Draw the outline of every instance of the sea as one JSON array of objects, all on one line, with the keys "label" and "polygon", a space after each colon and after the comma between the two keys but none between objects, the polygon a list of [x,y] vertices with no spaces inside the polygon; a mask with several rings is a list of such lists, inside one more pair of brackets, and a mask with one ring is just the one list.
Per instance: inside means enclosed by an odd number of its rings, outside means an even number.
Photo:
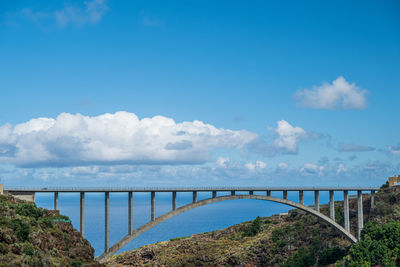
[{"label": "sea", "polygon": [[[148,244],[169,240],[173,238],[189,236],[194,234],[222,229],[246,221],[254,220],[257,216],[263,217],[287,212],[292,208],[283,204],[260,200],[229,200],[211,204],[196,208],[174,217],[156,226],[139,236],[121,249],[118,253],[141,247]],[[104,230],[105,226],[104,209],[104,193],[85,193],[84,237],[91,243],[95,250],[95,256],[101,255],[104,251]],[[128,232],[128,193],[110,193],[110,233],[109,238],[111,246],[125,236]],[[74,227],[79,231],[80,193],[59,193],[59,207],[60,213],[69,217]],[[150,193],[137,193],[133,192],[133,229],[139,227],[150,220]],[[156,193],[155,209],[156,217],[172,210],[172,193]],[[53,209],[54,193],[36,193],[36,206],[48,209]],[[177,192],[177,207],[187,204],[192,203],[192,193]],[[306,191],[304,195],[305,205],[314,205],[314,193]],[[327,204],[329,200],[329,193],[325,191],[320,191],[320,204]],[[197,201],[211,197],[211,192],[198,192]],[[298,192],[288,192],[288,199],[298,202]],[[343,192],[335,192],[335,201],[343,200]],[[272,196],[282,197],[282,192],[272,192]],[[218,196],[226,195],[230,193],[218,192]],[[248,194],[248,192],[237,192],[237,194]],[[265,194],[265,192],[254,192],[254,194]],[[357,192],[349,192],[350,195]]]}]

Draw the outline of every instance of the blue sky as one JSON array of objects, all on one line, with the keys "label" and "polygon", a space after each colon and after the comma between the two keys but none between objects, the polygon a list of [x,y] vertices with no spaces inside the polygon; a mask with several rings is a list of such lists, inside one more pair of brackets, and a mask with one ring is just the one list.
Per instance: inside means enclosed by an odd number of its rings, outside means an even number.
[{"label": "blue sky", "polygon": [[400,174],[400,118],[398,109],[400,73],[400,5],[397,1],[163,1],[0,1],[0,176],[5,184],[56,184],[215,185],[315,185],[359,184],[380,185],[389,175]]}]

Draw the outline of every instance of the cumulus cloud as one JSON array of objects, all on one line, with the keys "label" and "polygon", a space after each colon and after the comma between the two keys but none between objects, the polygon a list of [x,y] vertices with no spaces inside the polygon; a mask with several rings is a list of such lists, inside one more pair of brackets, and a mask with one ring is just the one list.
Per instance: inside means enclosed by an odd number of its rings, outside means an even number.
[{"label": "cumulus cloud", "polygon": [[322,176],[325,168],[324,166],[316,165],[318,164],[309,163],[305,163],[301,169],[300,168],[300,173],[303,175],[315,175]]},{"label": "cumulus cloud", "polygon": [[239,131],[217,128],[212,125],[199,121],[176,123],[173,119],[161,116],[139,119],[135,114],[126,112],[119,112],[112,114],[105,114],[93,117],[76,114],[62,113],[56,118],[38,118],[16,125],[6,124],[0,127],[0,163],[6,163],[24,167],[81,166],[93,164],[101,165],[142,164],[180,164],[203,163],[209,160],[212,150],[216,148],[232,148],[241,149],[247,144],[257,138],[257,134],[243,130]]},{"label": "cumulus cloud", "polygon": [[267,164],[265,162],[261,161],[257,161],[254,163],[246,163],[245,166],[249,171],[253,172],[257,172],[262,170],[266,168],[267,166]]},{"label": "cumulus cloud", "polygon": [[340,76],[330,84],[328,83],[324,83],[320,86],[316,86],[311,89],[298,90],[294,95],[294,99],[300,106],[309,108],[322,109],[362,109],[366,108],[367,104],[366,97],[367,91],[360,88],[354,83],[350,83],[346,81],[344,77]]},{"label": "cumulus cloud", "polygon": [[341,143],[340,145],[339,143],[338,150],[340,152],[363,152],[374,151],[375,149],[375,148],[370,146],[366,146],[354,144],[345,144]]},{"label": "cumulus cloud", "polygon": [[107,5],[105,0],[94,0],[90,1],[84,1],[82,6],[65,4],[63,8],[59,10],[49,11],[43,12],[39,11],[35,11],[29,8],[22,9],[22,14],[28,19],[37,24],[43,25],[41,24],[55,23],[59,27],[63,28],[72,25],[78,26],[80,27],[89,24],[94,24],[98,23],[109,9]]},{"label": "cumulus cloud", "polygon": [[293,126],[285,120],[281,120],[277,122],[277,128],[269,127],[269,130],[273,133],[275,138],[271,145],[260,138],[255,139],[252,143],[249,144],[249,150],[253,152],[262,154],[266,156],[274,156],[278,154],[298,154],[298,143],[302,141],[309,140],[315,140],[321,138],[321,135],[319,134],[304,130],[303,128],[297,126]]}]

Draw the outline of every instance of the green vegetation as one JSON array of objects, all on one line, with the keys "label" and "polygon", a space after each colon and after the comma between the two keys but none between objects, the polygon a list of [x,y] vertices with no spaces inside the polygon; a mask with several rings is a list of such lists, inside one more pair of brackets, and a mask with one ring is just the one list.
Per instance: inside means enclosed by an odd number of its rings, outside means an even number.
[{"label": "green vegetation", "polygon": [[379,265],[384,266],[400,266],[400,221],[393,221],[383,225],[376,222],[368,222],[362,232],[362,237],[361,241],[351,247],[349,253],[351,259],[346,262],[346,266],[356,267],[357,266],[366,266],[370,265],[375,266]]},{"label": "green vegetation", "polygon": [[261,222],[260,217],[258,217],[248,226],[243,233],[244,236],[249,236],[247,237],[255,236],[260,231],[261,227]]},{"label": "green vegetation", "polygon": [[9,196],[0,195],[0,266],[81,266],[85,263],[94,263],[96,264],[91,266],[101,266],[93,261],[94,251],[88,241],[84,240],[80,234],[74,229],[66,216],[59,215],[58,212],[37,208],[35,204],[19,200]]}]

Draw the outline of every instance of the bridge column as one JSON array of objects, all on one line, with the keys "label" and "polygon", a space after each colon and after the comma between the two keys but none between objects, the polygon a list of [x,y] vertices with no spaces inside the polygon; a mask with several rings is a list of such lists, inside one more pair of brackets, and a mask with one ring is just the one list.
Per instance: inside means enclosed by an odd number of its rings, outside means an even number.
[{"label": "bridge column", "polygon": [[249,195],[253,195],[254,193],[251,189],[249,192]]},{"label": "bridge column", "polygon": [[153,190],[151,193],[151,221],[154,221],[155,219],[155,193]]},{"label": "bridge column", "polygon": [[132,225],[133,219],[133,199],[132,192],[128,192],[128,234],[131,235],[133,230],[133,223]]},{"label": "bridge column", "polygon": [[271,195],[271,190],[267,190],[266,193],[266,194],[269,198]]},{"label": "bridge column", "polygon": [[109,250],[109,192],[105,192],[105,252],[106,254]]},{"label": "bridge column", "polygon": [[216,198],[217,196],[217,192],[216,191],[212,191],[212,198]]},{"label": "bridge column", "polygon": [[302,205],[304,205],[304,191],[303,190],[299,190],[299,203]]},{"label": "bridge column", "polygon": [[344,190],[344,227],[346,231],[350,232],[350,228],[349,211],[349,204],[348,191],[346,190]]},{"label": "bridge column", "polygon": [[235,191],[233,189],[231,192],[232,197],[233,196],[235,195]]},{"label": "bridge column", "polygon": [[362,191],[360,190],[358,190],[358,195],[357,193],[358,199],[358,240],[360,240],[361,234],[361,232],[363,228],[363,205]]},{"label": "bridge column", "polygon": [[54,192],[54,210],[58,210],[58,192]]},{"label": "bridge column", "polygon": [[193,203],[196,203],[197,201],[197,191],[193,191]]},{"label": "bridge column", "polygon": [[371,190],[370,203],[371,201],[371,208],[375,207],[374,206],[374,200],[375,194],[375,190]]},{"label": "bridge column", "polygon": [[287,190],[284,190],[283,193],[283,199],[287,199]]},{"label": "bridge column", "polygon": [[84,235],[84,206],[85,198],[85,194],[84,192],[80,192],[80,232],[83,237]]},{"label": "bridge column", "polygon": [[174,191],[172,193],[172,210],[176,210],[176,199],[177,193],[178,192]]},{"label": "bridge column", "polygon": [[330,218],[335,221],[335,211],[334,196],[334,192],[335,191],[331,190],[329,192],[329,206],[330,214]]},{"label": "bridge column", "polygon": [[315,210],[319,212],[320,211],[319,198],[319,192],[320,191],[316,190],[314,191],[315,203],[314,207],[315,205]]}]

